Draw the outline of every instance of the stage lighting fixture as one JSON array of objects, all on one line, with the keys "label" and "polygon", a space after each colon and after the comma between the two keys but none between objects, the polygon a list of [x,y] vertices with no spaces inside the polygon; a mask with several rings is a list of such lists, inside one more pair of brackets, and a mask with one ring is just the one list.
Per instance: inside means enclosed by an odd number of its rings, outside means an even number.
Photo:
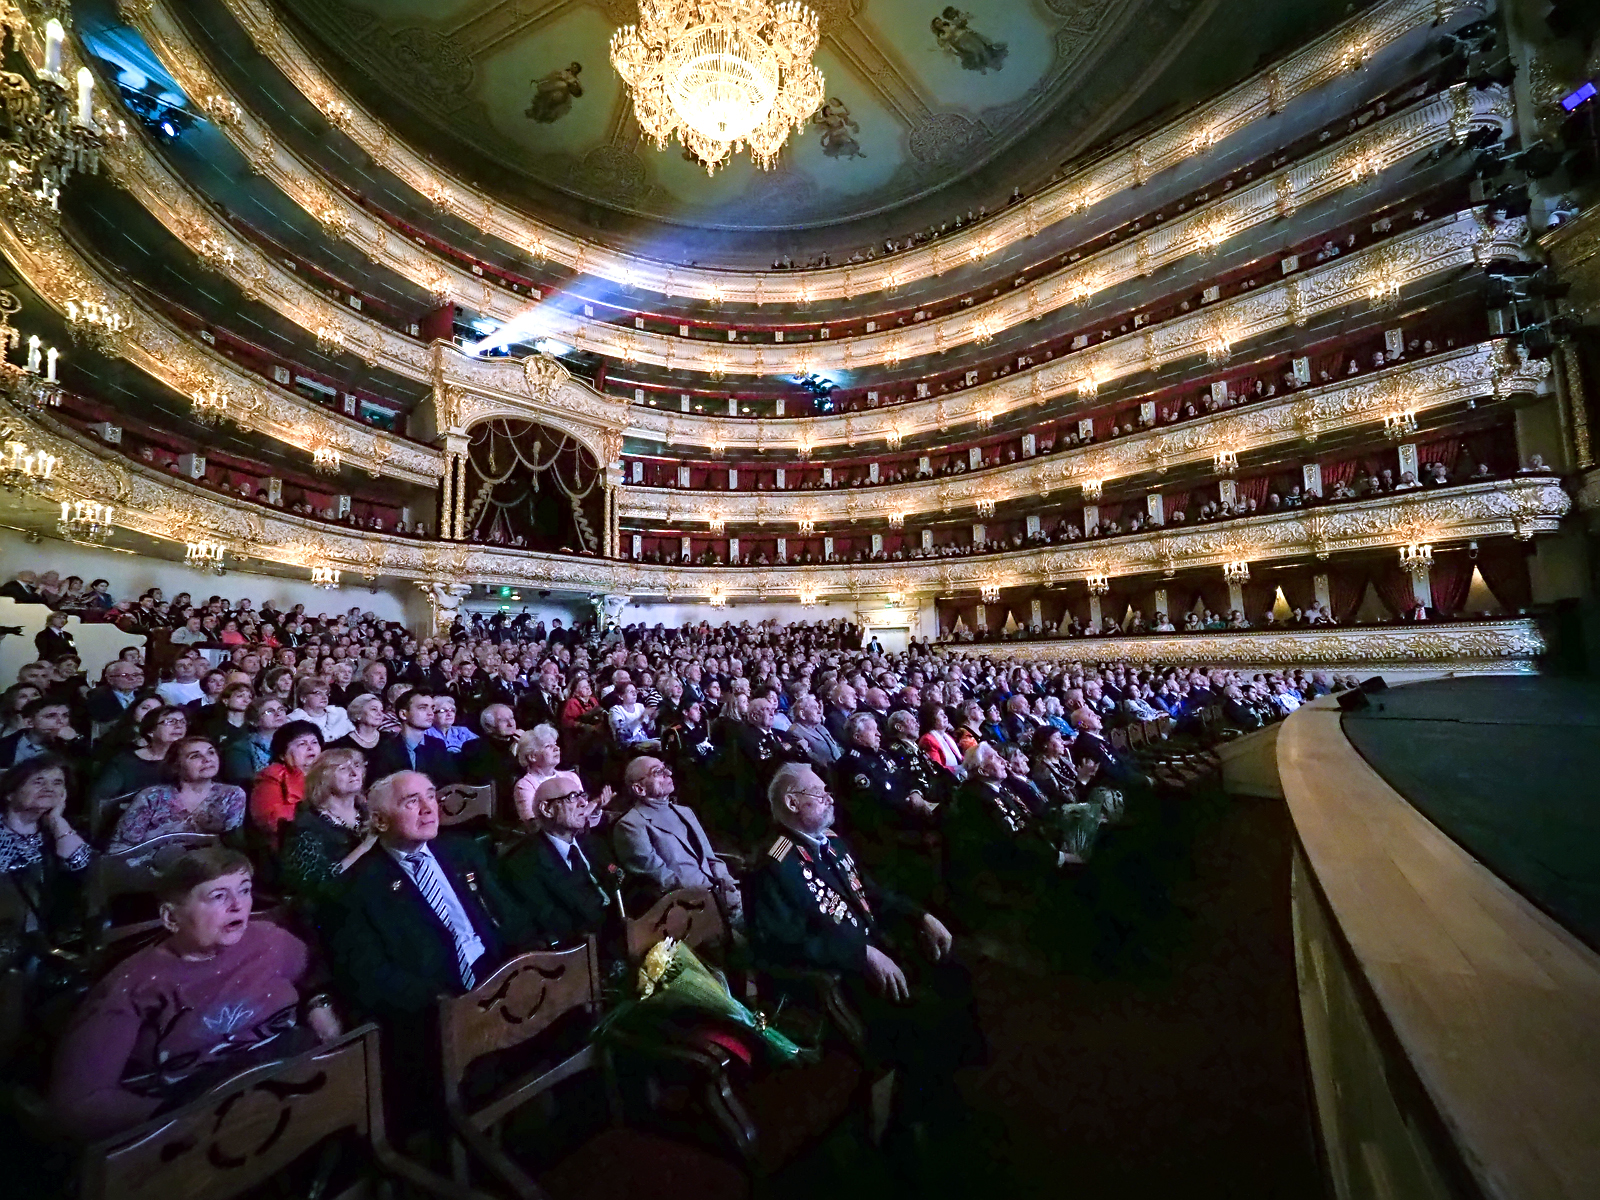
[{"label": "stage lighting fixture", "polygon": [[1596,85],[1592,81],[1584,84],[1580,87],[1562,98],[1560,102],[1563,109],[1570,113],[1596,97],[1597,93]]}]

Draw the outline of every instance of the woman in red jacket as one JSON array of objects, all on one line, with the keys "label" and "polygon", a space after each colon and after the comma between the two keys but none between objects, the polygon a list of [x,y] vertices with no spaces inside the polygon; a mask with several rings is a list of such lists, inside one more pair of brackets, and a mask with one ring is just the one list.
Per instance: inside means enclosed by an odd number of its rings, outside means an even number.
[{"label": "woman in red jacket", "polygon": [[249,799],[249,819],[276,850],[280,823],[293,820],[296,809],[304,795],[305,772],[323,751],[322,735],[310,721],[285,722],[274,734],[270,753],[272,761],[256,775]]}]

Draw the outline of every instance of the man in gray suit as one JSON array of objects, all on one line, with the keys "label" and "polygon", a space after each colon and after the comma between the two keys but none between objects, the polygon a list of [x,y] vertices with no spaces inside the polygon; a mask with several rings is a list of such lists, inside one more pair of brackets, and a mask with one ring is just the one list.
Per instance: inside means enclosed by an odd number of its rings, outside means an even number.
[{"label": "man in gray suit", "polygon": [[742,900],[738,884],[724,860],[717,854],[693,810],[673,800],[674,783],[670,769],[658,759],[641,755],[629,763],[624,775],[624,788],[634,799],[633,807],[619,819],[614,830],[614,844],[619,862],[627,873],[649,880],[662,894],[681,888],[703,888],[712,891],[731,926],[743,926]]},{"label": "man in gray suit", "polygon": [[790,733],[802,743],[813,767],[824,776],[830,775],[834,764],[843,752],[841,747],[822,719],[821,705],[815,696],[806,693],[793,704]]}]

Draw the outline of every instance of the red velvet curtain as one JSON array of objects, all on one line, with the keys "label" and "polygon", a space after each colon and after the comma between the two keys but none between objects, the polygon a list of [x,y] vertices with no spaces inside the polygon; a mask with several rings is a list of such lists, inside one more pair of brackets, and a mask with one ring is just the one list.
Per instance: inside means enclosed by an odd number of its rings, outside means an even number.
[{"label": "red velvet curtain", "polygon": [[1189,489],[1165,495],[1163,501],[1164,521],[1170,525],[1175,514],[1179,512],[1186,512],[1190,501],[1191,491]]},{"label": "red velvet curtain", "polygon": [[1350,482],[1354,477],[1358,464],[1355,459],[1322,464],[1323,495],[1330,498],[1338,484]]},{"label": "red velvet curtain", "polygon": [[1270,476],[1260,476],[1249,479],[1242,479],[1237,482],[1237,491],[1240,500],[1254,500],[1258,509],[1262,506],[1271,488],[1272,481]]},{"label": "red velvet curtain", "polygon": [[1373,583],[1381,600],[1392,616],[1398,618],[1415,607],[1416,601],[1411,575],[1396,563],[1384,565],[1373,574]]},{"label": "red velvet curtain", "polygon": [[1268,610],[1274,602],[1278,583],[1277,577],[1263,578],[1253,577],[1243,585],[1244,616],[1253,626],[1262,623]]},{"label": "red velvet curtain", "polygon": [[1434,608],[1443,615],[1450,616],[1458,615],[1466,601],[1471,582],[1474,561],[1464,553],[1450,553],[1439,556],[1435,561],[1430,573],[1430,586]]},{"label": "red velvet curtain", "polygon": [[1198,589],[1205,606],[1211,613],[1226,616],[1230,609],[1229,601],[1230,597],[1227,582],[1219,577],[1215,579],[1208,578],[1200,581]]},{"label": "red velvet curtain", "polygon": [[1448,474],[1453,481],[1457,473],[1456,468],[1461,454],[1463,439],[1457,435],[1417,445],[1420,481],[1427,464],[1437,462],[1443,463]]},{"label": "red velvet curtain", "polygon": [[1510,542],[1483,546],[1477,564],[1486,585],[1510,614],[1531,606],[1531,587],[1527,564],[1528,546],[1523,543]]},{"label": "red velvet curtain", "polygon": [[1330,598],[1334,620],[1342,624],[1347,624],[1352,620],[1360,606],[1364,595],[1368,576],[1366,569],[1359,566],[1352,565],[1333,568],[1328,570]]}]

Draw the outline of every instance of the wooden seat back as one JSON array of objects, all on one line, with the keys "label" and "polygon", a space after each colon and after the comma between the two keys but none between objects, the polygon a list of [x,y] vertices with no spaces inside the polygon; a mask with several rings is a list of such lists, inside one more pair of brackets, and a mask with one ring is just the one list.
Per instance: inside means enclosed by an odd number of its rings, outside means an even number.
[{"label": "wooden seat back", "polygon": [[530,1043],[563,1017],[579,1009],[598,1015],[600,1003],[600,978],[595,940],[567,949],[530,952],[511,959],[467,995],[441,998],[438,1003],[439,1048],[446,1108],[454,1134],[453,1168],[457,1184],[470,1184],[469,1155],[484,1164],[520,1200],[547,1200],[545,1193],[501,1145],[494,1129],[510,1114],[564,1080],[602,1064],[592,1041],[560,1061],[542,1064],[500,1085],[486,1098],[474,1103],[466,1098],[466,1081],[474,1064],[485,1057]]},{"label": "wooden seat back", "polygon": [[669,936],[698,952],[708,948],[720,950],[726,942],[727,930],[720,910],[711,892],[705,889],[687,888],[673,891],[662,897],[647,912],[626,922],[626,948],[630,963],[637,966],[656,944]]},{"label": "wooden seat back", "polygon": [[1124,728],[1119,726],[1111,728],[1107,732],[1108,740],[1112,748],[1119,753],[1125,753],[1130,749],[1128,731]]},{"label": "wooden seat back", "polygon": [[96,846],[104,846],[109,842],[124,813],[137,795],[139,791],[133,791],[118,796],[103,798],[91,802],[89,814],[89,833],[91,843]]},{"label": "wooden seat back", "polygon": [[274,1176],[300,1156],[329,1137],[346,1130],[370,1138],[377,1093],[377,1028],[368,1024],[341,1039],[282,1062],[263,1065],[236,1076],[174,1112],[88,1148],[83,1163],[81,1200],[223,1200],[243,1193]]},{"label": "wooden seat back", "polygon": [[438,790],[437,799],[440,813],[439,822],[441,827],[457,826],[476,820],[492,820],[495,815],[494,783],[480,785],[452,784]]},{"label": "wooden seat back", "polygon": [[219,838],[212,834],[178,833],[165,835],[115,853],[100,855],[91,862],[85,884],[85,903],[92,944],[101,947],[160,928],[160,922],[153,919],[114,925],[112,907],[118,899],[137,896],[152,896],[159,890],[162,876],[180,856],[192,850],[218,844]]}]

